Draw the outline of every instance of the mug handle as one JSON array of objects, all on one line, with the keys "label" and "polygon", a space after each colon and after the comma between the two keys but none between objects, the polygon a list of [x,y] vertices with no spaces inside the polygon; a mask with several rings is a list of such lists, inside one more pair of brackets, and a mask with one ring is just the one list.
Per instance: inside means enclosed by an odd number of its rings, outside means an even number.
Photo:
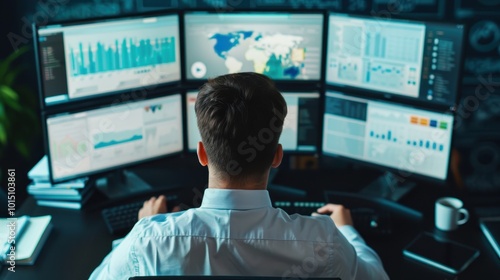
[{"label": "mug handle", "polygon": [[457,222],[458,225],[461,225],[467,222],[469,218],[469,213],[466,209],[462,208],[460,210],[459,208],[459,213],[462,213],[464,217],[458,221]]}]

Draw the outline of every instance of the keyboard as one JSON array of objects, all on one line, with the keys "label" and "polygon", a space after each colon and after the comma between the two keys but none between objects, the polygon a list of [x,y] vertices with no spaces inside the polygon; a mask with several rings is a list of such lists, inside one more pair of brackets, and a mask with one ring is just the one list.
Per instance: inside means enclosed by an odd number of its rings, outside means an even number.
[{"label": "keyboard", "polygon": [[[372,235],[388,235],[392,233],[392,229],[390,215],[384,212],[375,210],[367,207],[359,207],[355,208],[350,208],[351,215],[353,220],[354,226],[360,233]],[[327,203],[323,202],[307,201],[276,201],[273,204],[275,208],[280,208],[289,214],[294,214],[309,215]]]},{"label": "keyboard", "polygon": [[[138,212],[143,205],[146,198],[141,200],[137,200],[123,204],[103,209],[101,213],[107,227],[109,231],[112,235],[123,235],[129,232],[133,227],[138,220]],[[174,201],[178,201],[178,197],[176,194],[166,195],[169,207],[171,204],[172,206]]]}]

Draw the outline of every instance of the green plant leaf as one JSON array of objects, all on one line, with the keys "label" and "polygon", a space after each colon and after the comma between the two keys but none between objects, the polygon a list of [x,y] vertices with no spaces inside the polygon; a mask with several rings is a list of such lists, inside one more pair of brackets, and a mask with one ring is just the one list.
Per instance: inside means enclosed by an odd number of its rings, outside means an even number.
[{"label": "green plant leaf", "polygon": [[4,126],[1,122],[0,124],[0,142],[3,146],[4,145],[7,143],[7,134]]},{"label": "green plant leaf", "polygon": [[14,148],[21,157],[30,158],[30,150],[35,139],[39,139],[40,122],[37,109],[38,99],[32,88],[20,82],[20,74],[25,70],[31,67],[29,62],[21,61],[14,61],[31,49],[26,45],[3,59],[0,59],[0,158],[7,149]]},{"label": "green plant leaf", "polygon": [[15,144],[15,145],[17,149],[20,153],[20,154],[26,158],[29,156],[29,149],[27,145],[24,141],[17,141]]},{"label": "green plant leaf", "polygon": [[12,86],[13,83],[19,75],[23,70],[26,70],[26,67],[18,67],[16,68],[11,70],[7,73],[6,74],[3,80],[3,83],[1,80],[0,83],[2,83],[8,86]]},{"label": "green plant leaf", "polygon": [[32,88],[30,88],[25,85],[18,85],[18,83],[16,83],[14,88],[15,90],[18,94],[20,100],[22,100],[22,105],[27,107],[28,108],[32,108],[33,111],[38,113],[36,109],[37,108],[39,107],[38,98],[38,96],[34,93]]},{"label": "green plant leaf", "polygon": [[5,107],[3,103],[4,102],[0,102],[0,123],[4,118],[5,120]]},{"label": "green plant leaf", "polygon": [[10,66],[11,63],[21,55],[26,52],[28,51],[29,47],[27,46],[23,46],[9,55],[8,57],[0,61],[0,81],[6,75],[9,70]]},{"label": "green plant leaf", "polygon": [[18,101],[19,98],[17,93],[10,86],[4,85],[0,85],[0,92],[3,93],[3,96],[8,99],[10,99],[14,101]]},{"label": "green plant leaf", "polygon": [[21,110],[21,106],[19,105],[18,100],[19,98],[17,93],[10,87],[5,85],[1,85],[0,88],[0,94],[1,98],[5,103],[8,106],[14,110],[19,111]]}]

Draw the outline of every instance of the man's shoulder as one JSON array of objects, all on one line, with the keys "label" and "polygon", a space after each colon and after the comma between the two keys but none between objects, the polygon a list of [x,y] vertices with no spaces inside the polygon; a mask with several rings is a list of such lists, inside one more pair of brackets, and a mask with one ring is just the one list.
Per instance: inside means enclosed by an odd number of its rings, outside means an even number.
[{"label": "man's shoulder", "polygon": [[280,208],[273,208],[279,216],[283,217],[284,220],[288,220],[292,222],[307,223],[316,224],[314,225],[323,226],[331,226],[333,223],[332,219],[327,215],[318,215],[314,216],[298,214],[288,214],[287,212]]},{"label": "man's shoulder", "polygon": [[141,238],[153,237],[202,236],[216,236],[219,238],[240,236],[244,238],[248,237],[252,231],[262,228],[266,229],[264,235],[260,238],[276,238],[283,239],[283,236],[294,236],[294,240],[300,239],[307,240],[314,236],[315,240],[319,238],[325,241],[331,241],[331,237],[337,230],[333,222],[329,216],[309,216],[294,214],[290,215],[281,209],[275,208],[260,209],[249,211],[206,211],[202,209],[196,208],[174,213],[161,214],[141,219],[134,227],[131,233],[133,236]]},{"label": "man's shoulder", "polygon": [[312,238],[315,240],[322,240],[326,242],[330,242],[332,237],[337,231],[337,230],[331,218],[325,215],[315,216],[309,216],[297,214],[289,214],[279,208],[273,208],[272,218],[268,220],[269,226],[284,230],[285,231],[290,231],[291,235],[293,239],[297,238],[306,241]]},{"label": "man's shoulder", "polygon": [[131,234],[140,237],[155,236],[162,235],[160,236],[174,235],[177,231],[176,229],[180,228],[178,224],[180,220],[187,220],[187,211],[180,211],[182,212],[168,213],[164,213],[155,215],[143,218],[137,222],[133,229],[132,228]]}]

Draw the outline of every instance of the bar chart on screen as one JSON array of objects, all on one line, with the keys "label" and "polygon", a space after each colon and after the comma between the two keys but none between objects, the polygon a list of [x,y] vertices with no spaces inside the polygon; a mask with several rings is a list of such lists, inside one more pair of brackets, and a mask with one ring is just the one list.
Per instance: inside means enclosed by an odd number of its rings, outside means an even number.
[{"label": "bar chart on screen", "polygon": [[167,24],[165,20],[157,18],[150,22],[146,21],[139,22],[135,21],[125,22],[121,24],[111,23],[92,24],[88,25],[84,29],[76,27],[65,32],[64,38],[65,66],[68,83],[68,93],[70,98],[81,97],[103,92],[111,92],[134,88],[138,88],[152,84],[159,84],[169,82],[180,78],[179,73],[180,58],[178,29],[176,25]]},{"label": "bar chart on screen", "polygon": [[327,81],[334,84],[340,84],[397,94],[412,97],[418,97],[419,93],[423,54],[423,45],[425,30],[425,25],[410,25],[406,23],[383,23],[370,19],[362,20],[332,15],[330,21],[330,32],[327,62]]},{"label": "bar chart on screen", "polygon": [[177,152],[182,150],[183,144],[181,109],[181,94],[167,96],[150,99],[135,103],[129,103],[95,109],[82,113],[66,114],[51,116],[47,121],[49,133],[49,140],[51,144],[50,155],[54,164],[53,169],[55,178],[71,177],[76,174],[85,174],[97,169],[104,169],[118,164],[141,160],[148,157],[158,157],[163,155]]},{"label": "bar chart on screen", "polygon": [[73,77],[135,68],[159,65],[168,63],[172,63],[176,61],[175,52],[175,37],[166,37],[164,38],[148,38],[144,39],[126,38],[107,43],[98,42],[94,45],[89,44],[84,47],[84,43],[80,42],[77,47],[70,47],[71,73]]}]

